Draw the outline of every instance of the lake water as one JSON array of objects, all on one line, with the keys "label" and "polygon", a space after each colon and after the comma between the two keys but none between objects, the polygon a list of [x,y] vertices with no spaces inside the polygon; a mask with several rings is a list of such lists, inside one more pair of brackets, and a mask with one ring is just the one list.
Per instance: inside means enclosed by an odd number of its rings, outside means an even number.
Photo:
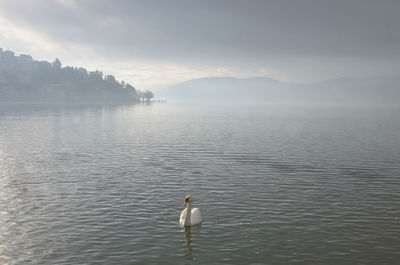
[{"label": "lake water", "polygon": [[[0,264],[277,264],[397,264],[400,260],[400,110],[240,106],[231,106],[154,104],[116,107],[87,106],[65,107],[0,107]],[[204,221],[201,226],[185,230],[179,227],[178,220],[186,194],[193,194],[195,208],[200,208]]]}]

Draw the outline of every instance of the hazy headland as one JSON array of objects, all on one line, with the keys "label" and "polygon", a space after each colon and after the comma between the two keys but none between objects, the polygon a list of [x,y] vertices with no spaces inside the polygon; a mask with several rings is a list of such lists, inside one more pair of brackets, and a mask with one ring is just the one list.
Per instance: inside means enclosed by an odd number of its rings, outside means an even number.
[{"label": "hazy headland", "polygon": [[39,61],[35,60],[29,55],[23,54],[17,55],[12,51],[3,51],[0,47],[0,102],[37,103],[136,103],[142,101],[148,101],[154,96],[152,92],[148,90],[144,91],[137,90],[134,86],[123,81],[119,81],[112,75],[106,75],[100,70],[90,71],[81,67],[62,66],[61,61],[57,58],[51,63],[47,61]]}]

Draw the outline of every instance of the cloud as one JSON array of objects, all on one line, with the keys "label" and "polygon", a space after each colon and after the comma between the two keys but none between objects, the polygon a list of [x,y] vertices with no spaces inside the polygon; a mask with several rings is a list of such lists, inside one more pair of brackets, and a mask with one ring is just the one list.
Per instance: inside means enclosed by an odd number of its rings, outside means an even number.
[{"label": "cloud", "polygon": [[90,46],[67,44],[54,40],[43,32],[35,30],[22,24],[22,25],[6,18],[0,12],[0,39],[1,47],[3,48],[12,50],[18,53],[34,54],[38,60],[52,60],[57,57],[76,58],[88,57],[93,56]]},{"label": "cloud", "polygon": [[70,8],[76,8],[77,6],[77,2],[74,0],[57,0],[58,3],[65,6],[65,7]]},{"label": "cloud", "polygon": [[[122,64],[128,64],[139,71],[144,64],[153,67],[154,80],[166,78],[161,71],[170,72],[173,67],[183,72],[195,65],[198,72],[187,76],[198,76],[208,73],[207,69],[213,69],[214,74],[219,69],[243,69],[234,72],[238,75],[251,69],[256,76],[263,68],[271,69],[283,76],[306,80],[319,77],[314,75],[329,76],[329,72],[340,68],[352,73],[354,65],[363,67],[356,71],[369,74],[376,69],[377,62],[381,65],[381,72],[388,71],[394,66],[399,66],[400,56],[399,48],[400,44],[400,2],[393,0],[347,0],[329,1],[307,0],[298,1],[280,0],[257,0],[245,1],[223,0],[214,1],[174,0],[169,1],[155,0],[142,1],[130,0],[111,1],[101,0],[60,0],[56,1],[42,0],[29,1],[17,0],[12,1],[0,0],[0,13],[2,18],[9,26],[2,26],[0,34],[4,37],[12,28],[29,34],[14,34],[7,43],[12,44],[11,38],[15,38],[16,42],[25,43],[30,38],[47,52],[57,45],[62,48],[54,48],[53,52],[63,50],[67,61],[80,63],[90,61],[97,62],[106,61],[106,65],[117,68]],[[295,70],[300,67],[311,70],[296,76]],[[84,51],[74,55],[70,55],[77,51]]]},{"label": "cloud", "polygon": [[[120,55],[160,59],[205,57],[212,58],[216,55],[220,58],[235,56],[242,60],[246,58],[254,59],[277,56],[316,55],[322,54],[363,56],[384,54],[393,52],[399,41],[398,14],[400,3],[392,1],[332,1],[328,2],[314,1],[153,1],[66,1],[18,1],[3,1],[2,6],[10,17],[45,32],[58,41],[92,45],[107,51],[113,56]],[[108,49],[117,46],[118,50]]]}]

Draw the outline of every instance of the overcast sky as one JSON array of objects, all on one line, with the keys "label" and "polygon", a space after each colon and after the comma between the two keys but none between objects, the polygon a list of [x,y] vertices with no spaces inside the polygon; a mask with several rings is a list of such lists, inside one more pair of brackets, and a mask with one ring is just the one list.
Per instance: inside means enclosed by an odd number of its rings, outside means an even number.
[{"label": "overcast sky", "polygon": [[81,66],[92,70],[99,69],[131,83],[140,89],[157,89],[194,78],[213,76],[223,76],[244,77],[265,76],[284,81],[299,82],[311,82],[346,76],[360,76],[400,74],[400,0],[394,0],[200,0],[146,0],[140,1],[124,0],[0,0],[0,47],[22,53],[30,54],[36,59],[52,61],[56,56],[66,65]]}]

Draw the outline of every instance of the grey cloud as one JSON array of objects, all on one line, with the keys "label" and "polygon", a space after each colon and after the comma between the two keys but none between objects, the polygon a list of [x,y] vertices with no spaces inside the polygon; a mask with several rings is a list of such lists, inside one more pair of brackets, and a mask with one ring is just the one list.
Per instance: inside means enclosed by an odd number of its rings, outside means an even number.
[{"label": "grey cloud", "polygon": [[91,46],[110,57],[186,61],[248,61],[261,62],[272,58],[287,57],[311,57],[326,56],[363,58],[367,60],[376,58],[399,59],[400,35],[400,1],[339,0],[335,1],[302,0],[298,1],[281,0],[269,1],[232,1],[228,0],[202,1],[183,0],[179,1],[116,1],[92,0],[76,1],[76,8],[70,8],[55,1],[0,1],[3,15],[45,33],[57,41],[74,44],[79,43]]}]

